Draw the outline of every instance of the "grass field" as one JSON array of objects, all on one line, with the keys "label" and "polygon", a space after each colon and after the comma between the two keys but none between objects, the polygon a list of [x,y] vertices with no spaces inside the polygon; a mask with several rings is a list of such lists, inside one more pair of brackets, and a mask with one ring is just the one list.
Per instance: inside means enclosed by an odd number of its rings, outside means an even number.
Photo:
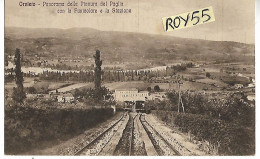
[{"label": "grass field", "polygon": [[[74,84],[64,87],[58,89],[57,88],[58,92],[64,92],[62,93],[72,91],[76,89],[85,88],[92,88],[93,87],[93,83],[77,83],[75,84]],[[55,89],[50,92],[55,92],[56,90]]]},{"label": "grass field", "polygon": [[[33,87],[37,90],[54,90],[64,87],[64,86],[74,84],[71,82],[54,82],[44,81],[40,81],[35,83],[34,80],[34,78],[24,78],[24,80],[23,84],[25,89],[29,87]],[[10,82],[12,83],[5,83],[5,91],[6,89],[8,93],[11,94],[13,90],[13,87],[17,87],[16,86],[15,82]]]}]

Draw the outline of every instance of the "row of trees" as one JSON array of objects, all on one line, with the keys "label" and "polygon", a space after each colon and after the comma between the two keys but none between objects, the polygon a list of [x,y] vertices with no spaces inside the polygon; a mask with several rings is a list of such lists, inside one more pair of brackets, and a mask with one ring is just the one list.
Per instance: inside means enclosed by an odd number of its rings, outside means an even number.
[{"label": "row of trees", "polygon": [[[176,72],[185,70],[188,67],[192,67],[192,65],[190,64],[184,64],[180,65],[168,67],[164,70],[150,71],[152,70],[144,71],[135,71],[137,70],[123,71],[119,70],[115,71],[105,70],[107,71],[101,71],[102,81],[110,82],[115,81],[146,81],[150,80],[155,77],[159,77],[172,76],[176,74]],[[39,75],[40,80],[64,81],[72,81],[89,82],[93,82],[95,77],[94,78],[95,74],[93,71],[89,71],[71,72],[66,73],[64,72],[50,72],[46,71]],[[33,76],[29,74],[25,74],[25,76],[29,76],[27,77]]]}]

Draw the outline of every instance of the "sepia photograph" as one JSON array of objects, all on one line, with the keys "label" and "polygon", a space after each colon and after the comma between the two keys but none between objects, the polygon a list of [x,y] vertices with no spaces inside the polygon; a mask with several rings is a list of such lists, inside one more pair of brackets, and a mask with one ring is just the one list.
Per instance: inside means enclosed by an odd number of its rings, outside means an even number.
[{"label": "sepia photograph", "polygon": [[3,122],[4,126],[4,156],[172,156],[256,156],[255,125],[255,0],[249,0],[103,0],[5,0],[4,31],[4,88]]}]

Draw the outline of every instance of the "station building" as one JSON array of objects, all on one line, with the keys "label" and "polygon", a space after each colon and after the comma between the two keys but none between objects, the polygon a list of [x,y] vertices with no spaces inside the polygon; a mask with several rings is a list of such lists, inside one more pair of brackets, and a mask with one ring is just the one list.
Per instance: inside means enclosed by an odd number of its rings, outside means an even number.
[{"label": "station building", "polygon": [[139,91],[136,89],[120,89],[115,91],[114,95],[113,93],[114,99],[117,103],[120,103],[124,105],[124,109],[126,109],[134,111],[143,110],[144,108],[144,102],[148,99],[149,95],[149,92],[147,91]]},{"label": "station building", "polygon": [[139,101],[146,101],[147,97],[148,99],[149,93],[148,91],[139,91],[136,89],[121,89],[119,90],[115,90],[115,92],[113,96],[114,96],[115,101],[120,102],[130,101],[134,102]]}]

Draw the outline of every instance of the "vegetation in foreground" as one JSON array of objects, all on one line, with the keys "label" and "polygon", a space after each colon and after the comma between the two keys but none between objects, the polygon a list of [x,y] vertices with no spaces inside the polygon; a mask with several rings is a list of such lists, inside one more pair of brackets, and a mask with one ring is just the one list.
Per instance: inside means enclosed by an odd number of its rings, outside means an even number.
[{"label": "vegetation in foreground", "polygon": [[48,147],[48,144],[58,143],[60,140],[65,141],[70,138],[74,136],[84,132],[85,130],[95,126],[100,123],[105,121],[114,115],[112,108],[90,109],[77,109],[73,108],[67,109],[59,109],[55,107],[48,107],[47,105],[41,104],[44,105],[40,108],[36,108],[25,106],[10,107],[5,110],[5,126],[4,124],[5,132],[5,146],[5,154],[11,155],[20,154],[24,152],[28,151],[34,148],[41,148]]},{"label": "vegetation in foreground", "polygon": [[208,151],[216,151],[220,155],[255,155],[255,108],[251,106],[243,94],[231,94],[224,99],[209,99],[201,94],[183,94],[182,97],[184,109],[180,109],[180,113],[178,113],[178,106],[182,107],[180,103],[178,104],[178,92],[172,92],[168,94],[169,101],[164,101],[155,103],[151,102],[146,104],[146,109],[152,111],[157,117],[171,126],[179,128],[180,131],[191,134],[195,140],[203,141],[207,141],[211,146]]},{"label": "vegetation in foreground", "polygon": [[114,115],[114,110],[111,108],[105,107],[98,109],[94,107],[87,107],[90,105],[96,106],[98,104],[103,104],[103,97],[105,97],[108,91],[105,87],[101,87],[101,66],[102,62],[100,60],[100,53],[98,50],[95,57],[97,66],[95,72],[95,89],[84,90],[83,92],[77,91],[75,93],[76,97],[81,97],[85,99],[85,103],[87,103],[83,109],[77,109],[74,107],[66,108],[62,108],[57,107],[58,103],[47,99],[26,99],[25,93],[23,87],[23,75],[21,71],[20,58],[20,52],[17,48],[15,56],[15,63],[16,65],[15,70],[16,74],[15,78],[17,87],[13,91],[12,99],[5,102],[5,126],[4,124],[5,132],[5,153],[11,155],[20,154],[35,148],[39,148],[48,147],[48,143],[54,143],[60,140],[64,141],[78,134],[82,133],[87,129],[95,126],[100,123],[105,121]]}]

